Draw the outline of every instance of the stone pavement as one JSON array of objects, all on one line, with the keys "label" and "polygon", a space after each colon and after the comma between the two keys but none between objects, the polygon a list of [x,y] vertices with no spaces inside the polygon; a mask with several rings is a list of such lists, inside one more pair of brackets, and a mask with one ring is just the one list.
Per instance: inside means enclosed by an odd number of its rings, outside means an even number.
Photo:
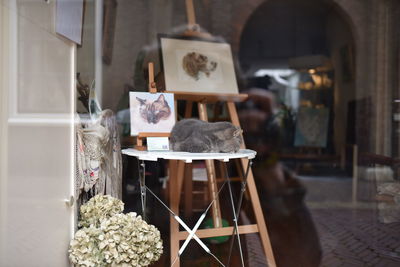
[{"label": "stone pavement", "polygon": [[324,208],[320,207],[312,207],[311,210],[316,226],[318,230],[323,251],[323,257],[321,266],[333,267],[340,266],[387,266],[391,267],[400,266],[400,223],[385,224],[378,222],[378,213],[374,208],[334,207],[328,207]]}]

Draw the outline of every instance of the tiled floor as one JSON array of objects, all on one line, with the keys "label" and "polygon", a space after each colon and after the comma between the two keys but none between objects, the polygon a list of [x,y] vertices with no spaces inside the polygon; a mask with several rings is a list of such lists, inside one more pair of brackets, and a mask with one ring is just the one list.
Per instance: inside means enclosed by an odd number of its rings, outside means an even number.
[{"label": "tiled floor", "polygon": [[307,205],[311,212],[320,237],[320,241],[323,251],[323,256],[321,266],[333,267],[340,266],[400,266],[400,222],[386,224],[379,222],[379,212],[376,202],[371,200],[375,191],[376,186],[374,182],[368,181],[360,181],[359,190],[359,197],[362,200],[354,204],[351,201],[351,184],[352,180],[349,178],[304,178],[300,178],[308,191],[306,199]]},{"label": "tiled floor", "polygon": [[385,224],[378,222],[377,218],[378,214],[374,209],[368,208],[327,208],[323,209],[314,207],[311,211],[320,237],[320,241],[323,249],[323,257],[321,266],[394,266],[400,266],[400,223]]}]

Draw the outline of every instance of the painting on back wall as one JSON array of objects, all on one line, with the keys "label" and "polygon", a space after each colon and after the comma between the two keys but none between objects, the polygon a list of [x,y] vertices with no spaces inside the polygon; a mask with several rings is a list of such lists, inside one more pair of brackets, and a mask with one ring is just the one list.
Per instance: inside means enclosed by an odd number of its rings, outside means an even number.
[{"label": "painting on back wall", "polygon": [[295,136],[295,147],[316,147],[325,148],[327,145],[328,134],[329,112],[329,108],[318,108],[300,107],[297,116]]}]

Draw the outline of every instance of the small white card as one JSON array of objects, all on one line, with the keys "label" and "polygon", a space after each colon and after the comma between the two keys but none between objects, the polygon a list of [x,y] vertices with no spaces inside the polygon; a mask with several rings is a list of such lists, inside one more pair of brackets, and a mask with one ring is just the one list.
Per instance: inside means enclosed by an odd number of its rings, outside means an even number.
[{"label": "small white card", "polygon": [[150,151],[162,151],[169,150],[169,141],[168,137],[147,137],[147,150]]}]

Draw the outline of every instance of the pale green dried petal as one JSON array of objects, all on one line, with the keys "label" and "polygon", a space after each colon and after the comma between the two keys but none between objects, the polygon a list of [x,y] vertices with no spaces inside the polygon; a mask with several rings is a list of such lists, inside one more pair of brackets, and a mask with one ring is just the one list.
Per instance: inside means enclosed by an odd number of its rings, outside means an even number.
[{"label": "pale green dried petal", "polygon": [[94,197],[87,203],[81,207],[81,219],[80,225],[85,227],[78,231],[70,244],[69,255],[71,262],[78,266],[86,267],[93,266],[99,267],[118,266],[146,266],[159,259],[163,251],[162,241],[160,237],[160,233],[156,227],[148,224],[139,216],[135,213],[122,214],[123,204],[120,200],[107,196],[103,196],[99,195]]}]

